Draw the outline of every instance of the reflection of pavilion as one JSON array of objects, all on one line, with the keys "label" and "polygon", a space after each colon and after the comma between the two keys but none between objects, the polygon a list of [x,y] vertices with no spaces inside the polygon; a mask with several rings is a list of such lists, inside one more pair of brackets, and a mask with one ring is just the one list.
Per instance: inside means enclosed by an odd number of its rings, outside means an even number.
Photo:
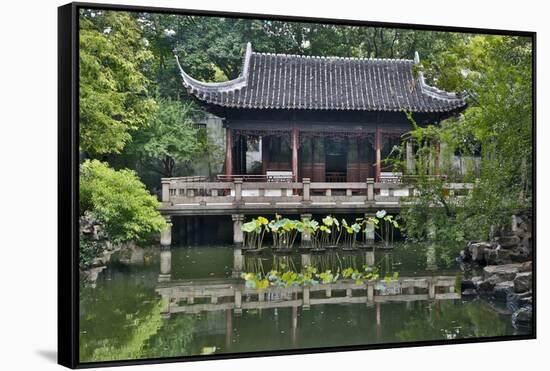
[{"label": "reflection of pavilion", "polygon": [[[352,280],[343,280],[328,284],[320,284],[309,286],[283,287],[271,287],[261,290],[245,287],[244,280],[236,277],[230,278],[210,278],[190,280],[171,280],[171,250],[162,250],[161,255],[159,281],[155,291],[163,298],[165,305],[162,311],[163,318],[170,318],[172,314],[183,313],[191,314],[204,312],[208,313],[223,312],[226,330],[226,346],[232,343],[233,315],[240,315],[245,310],[254,310],[286,308],[291,310],[291,327],[292,343],[296,344],[298,326],[299,310],[309,310],[312,306],[338,304],[365,304],[365,307],[375,306],[377,334],[380,334],[381,322],[381,304],[387,302],[405,302],[409,310],[412,302],[429,300],[437,302],[441,300],[460,299],[460,292],[455,292],[456,276],[404,277],[388,282],[383,281],[358,283]],[[243,255],[236,250],[234,258],[234,269],[242,269]],[[370,261],[375,259],[369,254],[365,258]],[[306,261],[312,257],[305,257]],[[302,264],[304,257],[302,253]]]},{"label": "reflection of pavilion", "polygon": [[261,309],[291,307],[301,307],[308,310],[312,305],[329,304],[363,303],[367,305],[392,301],[442,300],[460,298],[460,294],[454,291],[456,278],[451,276],[400,278],[394,281],[387,282],[379,281],[358,284],[351,280],[344,280],[329,284],[320,284],[309,286],[283,287],[269,287],[263,290],[246,288],[243,281],[235,278],[221,279],[204,279],[163,282],[158,285],[156,290],[167,303],[163,312],[166,316],[175,313],[192,313],[230,309],[239,314],[244,309]]},{"label": "reflection of pavilion", "polygon": [[[456,277],[452,276],[412,277],[402,277],[387,282],[383,281],[366,281],[362,283],[357,283],[352,280],[343,280],[329,284],[320,284],[308,286],[271,287],[261,290],[245,287],[244,281],[239,278],[183,280],[171,280],[171,250],[163,250],[161,254],[159,281],[156,291],[162,296],[166,303],[163,314],[168,315],[181,312],[190,313],[231,309],[238,313],[245,309],[260,309],[290,307],[301,307],[308,310],[312,305],[328,304],[363,303],[368,305],[390,301],[398,301],[407,302],[421,300],[440,300],[460,298],[460,293],[455,292]],[[236,253],[234,265],[242,265],[242,255]]]}]

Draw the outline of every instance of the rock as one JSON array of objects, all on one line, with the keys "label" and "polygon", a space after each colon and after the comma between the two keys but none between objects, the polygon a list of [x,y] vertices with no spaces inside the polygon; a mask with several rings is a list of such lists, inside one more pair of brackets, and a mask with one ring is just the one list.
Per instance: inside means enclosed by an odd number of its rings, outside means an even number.
[{"label": "rock", "polygon": [[471,259],[471,254],[470,250],[471,242],[469,242],[460,253],[460,257],[462,257],[462,260],[465,261],[470,261]]},{"label": "rock", "polygon": [[485,262],[486,250],[490,250],[491,248],[491,244],[487,242],[480,242],[478,243],[474,243],[470,244],[469,249],[471,257],[472,260],[477,262],[479,263],[483,263]]},{"label": "rock", "polygon": [[477,294],[477,290],[474,288],[469,288],[462,291],[462,296],[476,296]]},{"label": "rock", "polygon": [[472,277],[470,281],[472,282],[475,288],[477,288],[477,287],[482,280],[483,282],[483,278],[480,276],[475,276],[473,277]]},{"label": "rock", "polygon": [[471,280],[462,280],[461,285],[461,290],[463,291],[469,289],[474,289],[475,287],[475,285],[473,281]]},{"label": "rock", "polygon": [[514,328],[528,328],[532,327],[532,305],[527,305],[515,311],[512,315],[512,324]]},{"label": "rock", "polygon": [[493,289],[493,294],[495,298],[496,299],[500,301],[505,302],[507,301],[507,296],[512,293],[514,292],[514,282],[510,281],[503,281],[505,282],[500,282],[495,285]]},{"label": "rock", "polygon": [[530,272],[525,272],[523,273],[518,273],[514,279],[513,283],[514,285],[514,291],[518,293],[521,293],[526,292],[531,290],[532,286],[532,273]]},{"label": "rock", "polygon": [[495,249],[485,249],[485,260],[487,264],[492,265],[499,265],[511,263],[512,259],[510,257],[512,251],[503,249],[502,249],[498,247]]},{"label": "rock", "polygon": [[528,261],[526,262],[525,262],[520,265],[519,272],[528,272],[532,271],[532,261]]},{"label": "rock", "polygon": [[523,262],[528,261],[531,257],[531,252],[529,248],[523,245],[518,245],[511,250],[509,256],[510,259],[515,262]]},{"label": "rock", "polygon": [[491,276],[495,275],[500,278],[500,282],[505,281],[512,281],[516,275],[519,271],[521,264],[515,263],[516,264],[493,265],[488,266],[484,267],[483,272],[483,277],[486,279]]},{"label": "rock", "polygon": [[497,237],[495,240],[501,247],[505,249],[514,247],[518,245],[520,241],[519,237],[515,235],[508,235],[510,236],[505,236]]},{"label": "rock", "polygon": [[503,281],[497,275],[493,275],[488,278],[478,283],[476,288],[479,294],[488,294],[492,293],[493,290],[496,285]]},{"label": "rock", "polygon": [[527,292],[523,293],[511,293],[507,295],[506,301],[507,307],[513,311],[515,311],[521,307],[527,304],[532,304],[532,293],[530,292]]}]

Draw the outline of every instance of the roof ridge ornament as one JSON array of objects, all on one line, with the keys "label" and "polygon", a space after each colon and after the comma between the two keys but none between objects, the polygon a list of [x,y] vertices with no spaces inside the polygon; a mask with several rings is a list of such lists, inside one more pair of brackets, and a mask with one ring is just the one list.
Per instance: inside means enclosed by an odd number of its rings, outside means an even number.
[{"label": "roof ridge ornament", "polygon": [[[430,86],[425,81],[424,73],[420,67],[418,70],[418,80],[419,78],[421,92],[435,99],[450,101],[459,99],[456,93],[448,92],[441,90],[436,87]],[[414,61],[415,65],[421,66],[419,55],[418,51],[415,51],[414,57]]]},{"label": "roof ridge ornament", "polygon": [[251,42],[248,42],[243,60],[243,68],[241,73],[237,78],[222,82],[203,82],[195,79],[185,72],[174,49],[174,55],[183,81],[183,85],[191,92],[197,92],[201,91],[206,93],[227,92],[241,89],[247,85],[247,83],[249,72],[250,60],[252,52]]}]

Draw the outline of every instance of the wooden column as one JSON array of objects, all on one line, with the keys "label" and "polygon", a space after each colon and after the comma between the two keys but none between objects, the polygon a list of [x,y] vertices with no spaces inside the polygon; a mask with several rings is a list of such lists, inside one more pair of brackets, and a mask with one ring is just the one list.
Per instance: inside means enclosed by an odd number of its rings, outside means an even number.
[{"label": "wooden column", "polygon": [[434,146],[434,153],[435,151],[434,160],[434,175],[439,176],[440,174],[440,143],[439,141],[435,141]]},{"label": "wooden column", "polygon": [[225,161],[226,175],[229,176],[233,175],[233,158],[232,154],[233,146],[233,133],[232,129],[228,128],[226,128],[226,157]]},{"label": "wooden column", "polygon": [[292,131],[291,137],[292,157],[292,170],[294,178],[294,181],[297,182],[299,178],[298,177],[298,132],[297,128],[293,128]]},{"label": "wooden column", "polygon": [[381,173],[381,147],[382,141],[380,129],[377,125],[375,137],[375,156],[376,160],[375,169],[375,182],[379,182]]},{"label": "wooden column", "polygon": [[268,144],[269,137],[267,136],[262,136],[261,141],[261,148],[262,168],[262,173],[266,175],[266,172],[269,168],[269,142]]},{"label": "wooden column", "polygon": [[408,139],[406,143],[406,164],[407,174],[409,175],[413,175],[415,171],[415,164],[414,151],[413,144],[412,140]]}]

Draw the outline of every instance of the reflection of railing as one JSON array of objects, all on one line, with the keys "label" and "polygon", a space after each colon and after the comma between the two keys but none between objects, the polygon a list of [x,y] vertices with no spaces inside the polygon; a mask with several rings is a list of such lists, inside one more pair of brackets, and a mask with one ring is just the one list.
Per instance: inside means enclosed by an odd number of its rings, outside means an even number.
[{"label": "reflection of railing", "polygon": [[392,301],[405,302],[423,300],[440,300],[457,299],[461,297],[460,292],[455,292],[456,278],[452,276],[439,276],[437,277],[424,277],[402,278],[388,282],[382,281],[367,281],[363,283],[357,283],[351,280],[344,280],[329,284],[320,284],[309,286],[271,287],[259,290],[245,287],[242,280],[234,279],[205,279],[201,280],[168,282],[159,284],[156,290],[163,298],[166,304],[163,313],[168,314],[181,312],[192,313],[229,309],[233,309],[237,312],[247,309],[258,309],[288,307],[301,307],[307,310],[311,305],[330,304],[357,303],[371,304]]}]

